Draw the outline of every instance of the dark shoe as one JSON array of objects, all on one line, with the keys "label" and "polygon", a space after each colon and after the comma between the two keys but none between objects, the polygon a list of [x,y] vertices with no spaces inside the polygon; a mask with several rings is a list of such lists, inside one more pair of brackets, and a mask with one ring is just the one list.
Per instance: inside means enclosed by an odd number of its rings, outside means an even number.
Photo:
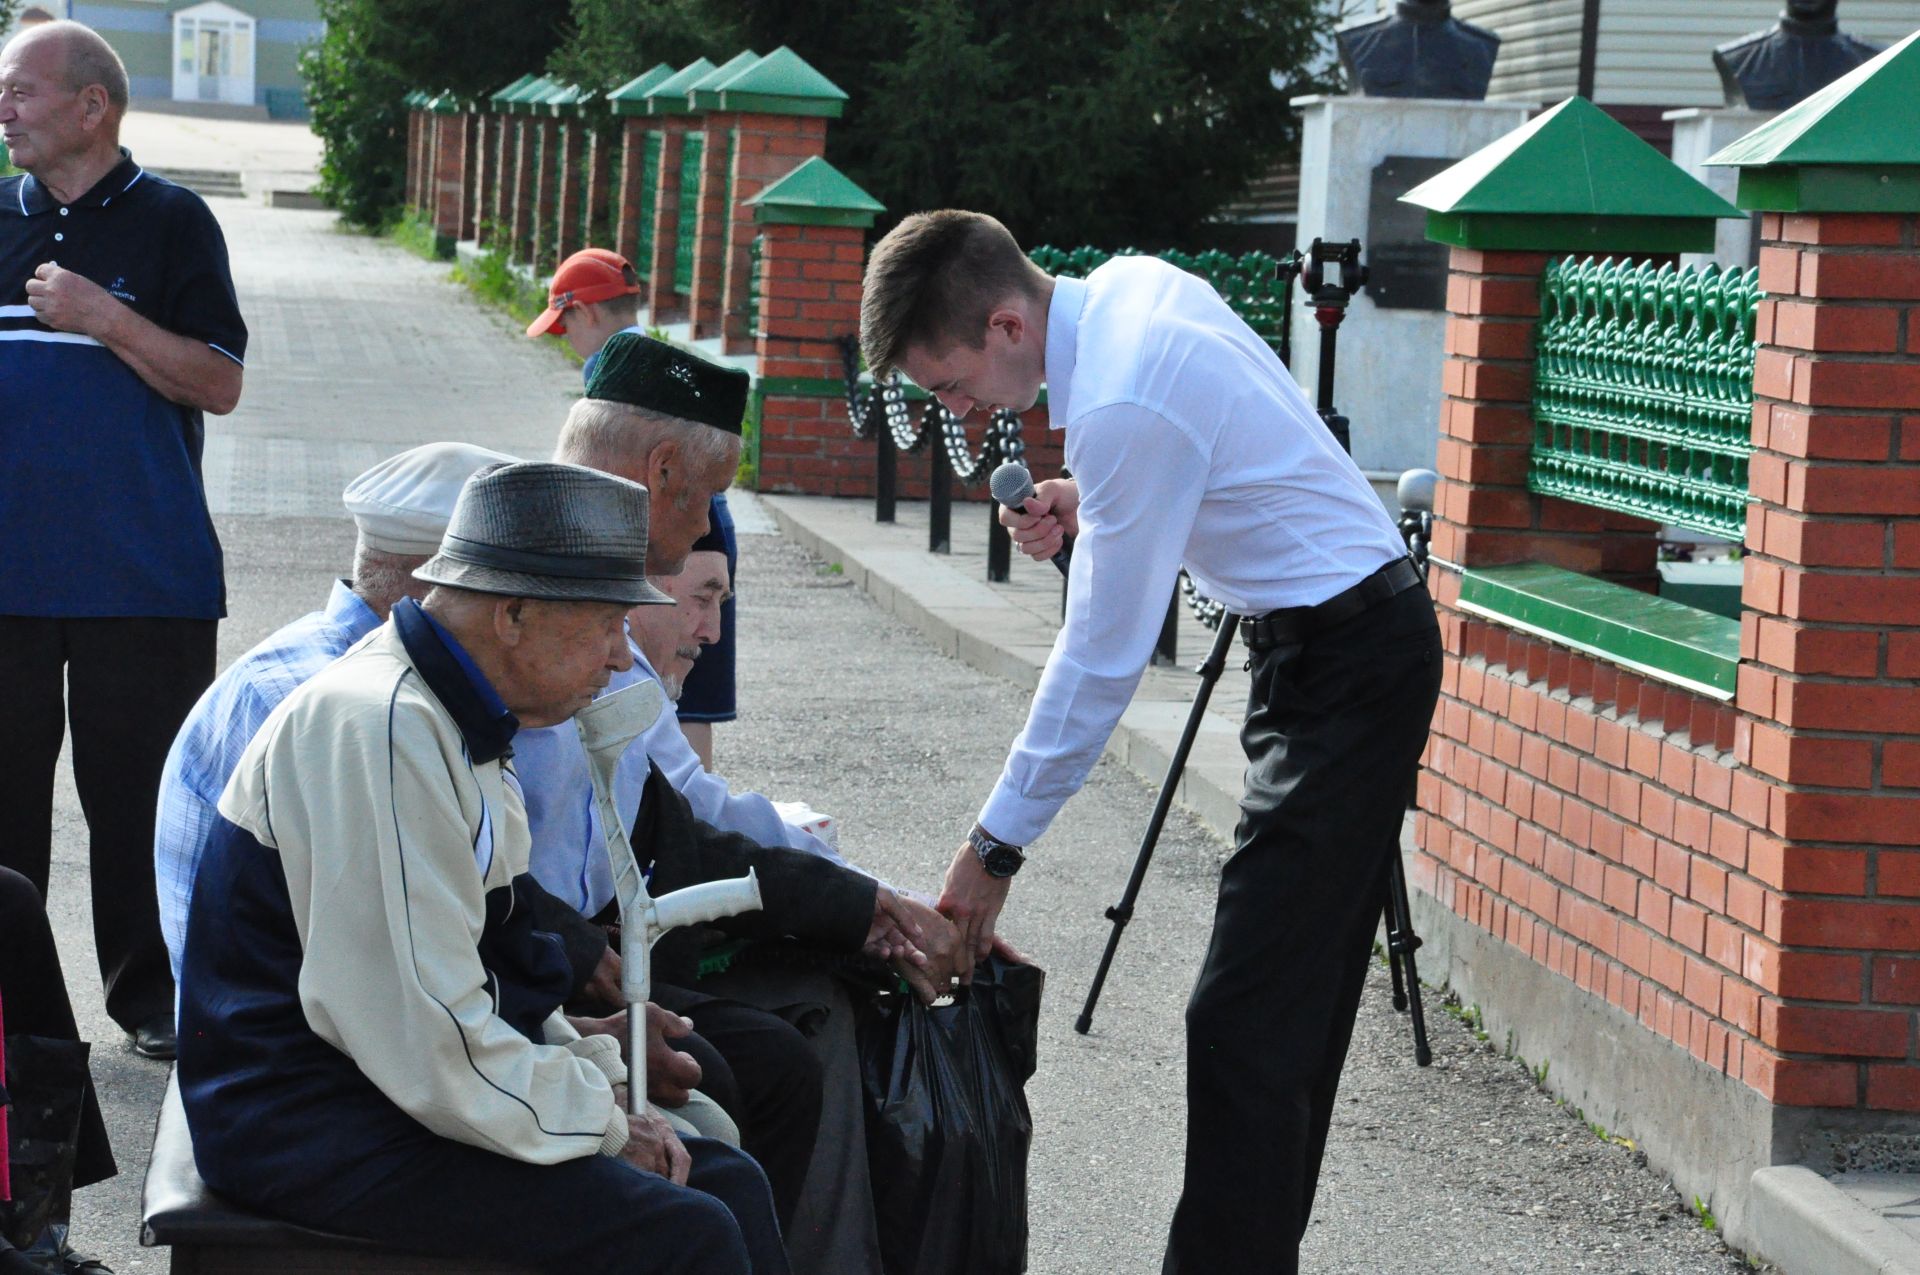
[{"label": "dark shoe", "polygon": [[175,1024],[170,1013],[152,1018],[129,1031],[133,1052],[147,1058],[165,1061],[175,1060],[177,1052],[177,1040]]}]

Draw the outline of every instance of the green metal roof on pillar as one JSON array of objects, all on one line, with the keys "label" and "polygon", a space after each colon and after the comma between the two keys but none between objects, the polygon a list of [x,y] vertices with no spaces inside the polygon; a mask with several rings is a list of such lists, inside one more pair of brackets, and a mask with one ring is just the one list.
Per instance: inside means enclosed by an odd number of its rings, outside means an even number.
[{"label": "green metal roof on pillar", "polygon": [[819,156],[810,158],[748,201],[758,223],[872,227],[878,213],[885,211],[884,206]]},{"label": "green metal roof on pillar", "polygon": [[549,94],[544,105],[547,111],[556,116],[578,115],[583,104],[592,98],[592,92],[574,85],[566,85],[558,88]]},{"label": "green metal roof on pillar", "polygon": [[407,93],[403,99],[403,104],[410,109],[423,109],[427,95],[421,90],[416,89]]},{"label": "green metal roof on pillar", "polygon": [[545,76],[539,76],[530,80],[519,88],[506,96],[505,102],[507,110],[512,113],[530,114],[537,111],[539,103],[554,86],[553,82]]},{"label": "green metal roof on pillar", "polygon": [[533,81],[536,77],[530,73],[523,75],[486,98],[487,102],[496,110],[506,110],[511,96]]},{"label": "green metal roof on pillar", "polygon": [[717,108],[730,111],[840,118],[849,95],[785,45],[753,64],[738,72],[717,87]]},{"label": "green metal roof on pillar", "polygon": [[674,68],[670,64],[663,62],[609,93],[607,98],[615,115],[647,115],[645,94],[653,88],[674,74]]},{"label": "green metal roof on pillar", "polygon": [[1740,168],[1737,200],[1741,208],[1766,211],[1920,212],[1920,133],[1913,124],[1916,101],[1920,101],[1920,32],[1916,32],[1719,151],[1706,163]]},{"label": "green metal roof on pillar", "polygon": [[709,59],[702,57],[658,83],[645,93],[646,113],[650,115],[687,114],[692,111],[687,102],[687,91],[693,83],[714,69],[714,65]]},{"label": "green metal roof on pillar", "polygon": [[696,111],[710,111],[718,108],[719,102],[718,88],[735,75],[757,64],[762,56],[752,50],[745,50],[710,71],[688,86],[688,105]]},{"label": "green metal roof on pillar", "polygon": [[466,110],[466,103],[450,90],[429,97],[423,104],[425,109],[434,114],[458,114]]},{"label": "green metal roof on pillar", "polygon": [[1576,95],[1409,191],[1402,200],[1428,209],[1427,234],[1431,240],[1470,248],[1626,252],[1711,251],[1716,219],[1741,217],[1740,212],[1587,100]]}]

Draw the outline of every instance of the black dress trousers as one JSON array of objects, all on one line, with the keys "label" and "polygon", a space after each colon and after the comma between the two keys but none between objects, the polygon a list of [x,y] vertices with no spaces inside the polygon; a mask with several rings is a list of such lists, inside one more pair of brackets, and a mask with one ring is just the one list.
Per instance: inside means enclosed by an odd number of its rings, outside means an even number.
[{"label": "black dress trousers", "polygon": [[1224,866],[1211,942],[1187,1010],[1189,1112],[1183,1193],[1174,1217],[1163,1272],[1185,1275],[1295,1271],[1374,937],[1387,895],[1387,875],[1438,695],[1442,656],[1433,605],[1424,588],[1411,588],[1301,642],[1251,652],[1252,687],[1242,739],[1249,763],[1235,852]]},{"label": "black dress trousers", "polygon": [[0,616],[0,692],[8,701],[11,761],[0,769],[0,808],[10,812],[13,831],[0,845],[0,864],[15,869],[46,896],[50,877],[52,804],[56,764],[69,726],[76,788],[87,822],[95,945],[110,1016],[127,1031],[173,1011],[174,990],[169,960],[159,926],[154,864],[154,823],[160,772],[179,726],[215,673],[217,621],[161,618],[59,618]]}]

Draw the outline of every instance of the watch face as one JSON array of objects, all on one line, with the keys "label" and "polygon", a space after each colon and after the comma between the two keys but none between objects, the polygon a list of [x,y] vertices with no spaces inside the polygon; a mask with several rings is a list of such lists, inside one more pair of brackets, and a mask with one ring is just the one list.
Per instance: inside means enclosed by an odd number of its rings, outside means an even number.
[{"label": "watch face", "polygon": [[1023,857],[1019,851],[1004,845],[997,845],[983,857],[983,864],[989,873],[997,877],[1004,877],[1013,875],[1023,863]]}]

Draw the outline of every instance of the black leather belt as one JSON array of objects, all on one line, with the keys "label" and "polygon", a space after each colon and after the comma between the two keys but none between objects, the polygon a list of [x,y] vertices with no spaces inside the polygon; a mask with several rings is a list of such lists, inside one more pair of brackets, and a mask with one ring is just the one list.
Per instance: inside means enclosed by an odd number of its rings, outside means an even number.
[{"label": "black leather belt", "polygon": [[1248,650],[1256,652],[1303,641],[1314,633],[1341,624],[1368,609],[1422,583],[1422,575],[1411,559],[1401,558],[1389,563],[1353,586],[1316,605],[1280,609],[1255,617],[1240,619],[1240,634]]}]

